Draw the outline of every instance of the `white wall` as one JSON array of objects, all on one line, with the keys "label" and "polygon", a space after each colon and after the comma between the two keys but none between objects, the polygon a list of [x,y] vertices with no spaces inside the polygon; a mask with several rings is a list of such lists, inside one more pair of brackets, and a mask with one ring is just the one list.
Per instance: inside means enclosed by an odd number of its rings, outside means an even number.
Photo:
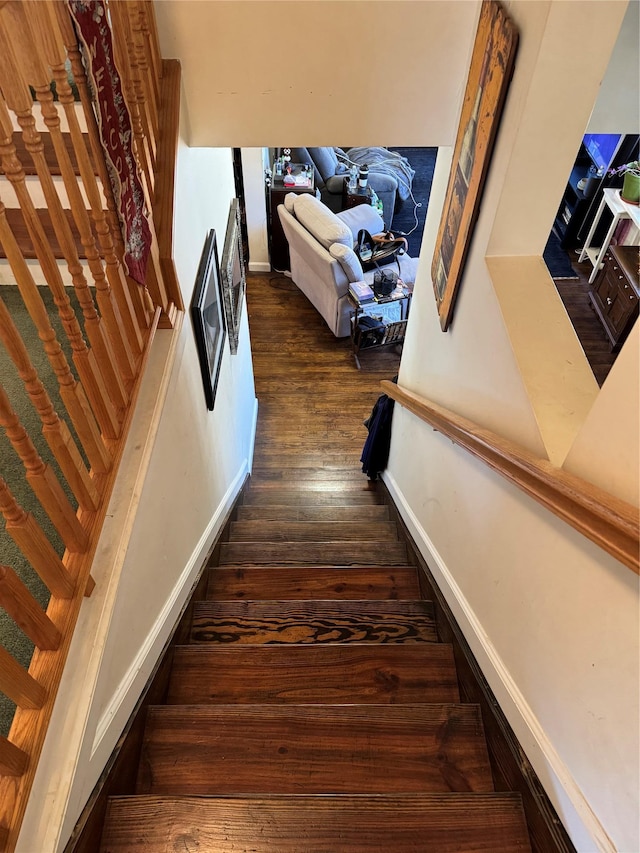
[{"label": "white wall", "polygon": [[[578,850],[639,851],[638,820],[639,720],[638,577],[412,415],[396,406],[391,454],[385,479],[515,731],[556,806]],[[427,263],[420,268],[399,378],[401,384],[543,454],[538,421],[512,343],[513,335],[487,267],[485,255],[534,255],[564,182],[572,151],[577,149],[624,12],[624,4],[591,2],[555,3],[511,2],[508,6],[520,29],[521,41],[514,77],[450,333],[440,332]],[[564,463],[567,469],[638,505],[638,328],[637,324],[604,386],[580,424]],[[536,144],[542,138],[557,140],[561,166],[537,169],[523,193],[526,164],[540,156]],[[421,256],[431,258],[439,216],[436,199],[443,197],[447,174],[436,174]],[[589,43],[593,47],[587,59],[576,59],[576,47]],[[580,70],[567,89],[561,74],[575,74],[576,60]],[[519,322],[525,323],[528,306],[525,291]]]},{"label": "white wall", "polygon": [[265,195],[265,169],[270,167],[268,149],[264,148],[243,148],[242,153],[242,164],[245,198],[246,220],[249,248],[249,269],[254,272],[267,272],[271,271],[267,235],[267,215]]},{"label": "white wall", "polygon": [[[226,339],[214,410],[207,411],[191,323],[187,315],[177,333],[160,330],[116,488],[98,550],[94,572],[97,586],[93,596],[85,602],[17,849],[29,853],[62,849],[130,715],[185,600],[210,545],[214,540],[251,465],[257,408],[254,389],[247,312],[244,308],[238,354],[232,356]],[[234,183],[230,149],[189,149],[184,141],[188,117],[183,110],[177,177],[177,200],[175,214],[175,262],[185,304],[189,305],[201,252],[209,229],[215,227],[221,252]],[[165,367],[170,350],[174,356],[167,372]]]},{"label": "white wall", "polygon": [[479,7],[477,0],[429,0],[425,2],[385,0],[364,4],[358,0],[317,0],[295,3],[274,0],[209,0],[162,0],[155,5],[163,55],[181,58],[190,115],[193,145],[277,146],[284,145],[449,145],[453,142],[460,96],[466,81],[467,60]]},{"label": "white wall", "polygon": [[640,133],[640,100],[637,96],[636,82],[640,77],[640,0],[630,0],[622,26],[607,69],[603,77],[598,97],[589,120],[587,132],[594,133]]}]

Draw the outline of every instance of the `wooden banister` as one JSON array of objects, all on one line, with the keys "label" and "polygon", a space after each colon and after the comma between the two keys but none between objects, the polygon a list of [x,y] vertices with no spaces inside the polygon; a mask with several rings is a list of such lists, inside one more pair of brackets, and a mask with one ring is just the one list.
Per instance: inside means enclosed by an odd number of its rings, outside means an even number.
[{"label": "wooden banister", "polygon": [[[150,249],[144,286],[128,275],[126,261],[130,253],[108,152],[104,149],[76,29],[66,0],[47,0],[27,4],[20,0],[0,0],[0,249],[23,301],[0,300],[0,342],[16,369],[40,421],[49,450],[36,442],[28,417],[22,414],[23,388],[0,384],[0,424],[22,463],[22,470],[11,470],[11,486],[0,475],[0,512],[6,521],[0,537],[11,537],[51,594],[45,611],[12,568],[0,564],[0,605],[35,646],[30,663],[19,662],[0,645],[0,689],[17,704],[8,738],[0,738],[0,852],[14,851],[83,597],[96,586],[90,573],[156,328],[174,326],[183,307],[172,258],[173,183],[178,137],[180,69],[161,60],[151,0],[107,3],[104,22],[111,26],[116,62],[104,79],[109,86],[121,74],[126,101],[132,113],[133,151],[143,171],[143,193],[136,192],[135,214],[147,201]],[[29,511],[32,491],[60,534],[64,551]],[[24,308],[34,324],[38,338],[17,331]],[[54,404],[43,383],[56,380],[62,402]],[[35,369],[41,346],[48,360],[40,376]],[[156,220],[166,204],[161,247]],[[20,476],[26,489],[24,508],[17,499]],[[53,298],[54,310],[41,283],[40,272]],[[66,261],[74,297],[59,260]],[[64,332],[59,335],[54,317],[56,308]]]},{"label": "wooden banister", "polygon": [[538,458],[522,447],[394,383],[385,380],[381,384],[384,393],[425,422],[482,461],[593,542],[635,572],[640,574],[640,561],[639,512],[637,508],[581,478],[554,466],[546,460]]}]

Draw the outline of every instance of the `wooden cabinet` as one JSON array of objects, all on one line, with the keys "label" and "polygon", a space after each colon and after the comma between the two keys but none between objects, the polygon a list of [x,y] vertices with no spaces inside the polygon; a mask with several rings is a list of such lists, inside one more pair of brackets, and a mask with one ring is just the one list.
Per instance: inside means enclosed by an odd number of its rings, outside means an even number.
[{"label": "wooden cabinet", "polygon": [[[314,180],[311,176],[309,186],[284,186],[281,176],[274,176],[273,184],[269,189],[269,198],[268,209],[269,217],[268,228],[270,259],[272,270],[280,271],[290,270],[289,247],[277,211],[278,205],[283,203],[286,195],[292,192],[297,194],[308,193],[315,194]],[[292,164],[292,174],[298,174],[302,169],[302,164]]]},{"label": "wooden cabinet", "polygon": [[610,246],[605,255],[603,266],[592,284],[589,298],[610,340],[612,349],[619,347],[625,340],[639,312],[640,297],[639,248],[628,246]]}]

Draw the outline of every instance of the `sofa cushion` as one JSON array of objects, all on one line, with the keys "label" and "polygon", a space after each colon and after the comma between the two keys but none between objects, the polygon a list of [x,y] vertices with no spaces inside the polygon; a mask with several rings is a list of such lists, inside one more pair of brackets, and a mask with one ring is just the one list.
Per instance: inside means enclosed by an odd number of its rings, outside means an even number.
[{"label": "sofa cushion", "polygon": [[309,193],[296,195],[293,208],[296,219],[328,250],[335,243],[340,243],[352,249],[353,243],[353,237],[350,228],[320,201]]},{"label": "sofa cushion", "polygon": [[338,159],[333,147],[310,147],[308,151],[312,159],[322,178],[325,182],[330,177],[336,174],[338,170]]},{"label": "sofa cushion", "polygon": [[350,283],[364,280],[362,267],[354,251],[347,246],[335,242],[329,249],[331,256],[338,260],[342,268]]},{"label": "sofa cushion", "polygon": [[347,225],[352,235],[352,241],[351,246],[355,242],[359,229],[367,229],[372,234],[381,233],[384,229],[384,221],[375,208],[369,205],[359,205],[357,206],[337,213],[336,217],[346,225]]},{"label": "sofa cushion", "polygon": [[286,210],[290,213],[294,214],[295,203],[296,197],[297,197],[295,193],[291,192],[284,196],[283,202]]}]

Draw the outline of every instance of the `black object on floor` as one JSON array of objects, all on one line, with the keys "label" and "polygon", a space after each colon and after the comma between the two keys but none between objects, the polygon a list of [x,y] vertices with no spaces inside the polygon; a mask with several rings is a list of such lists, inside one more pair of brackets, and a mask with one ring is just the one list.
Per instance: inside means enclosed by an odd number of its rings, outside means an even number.
[{"label": "black object on floor", "polygon": [[[437,147],[390,147],[389,150],[394,151],[406,158],[416,173],[412,183],[412,191],[415,202],[421,203],[421,207],[414,208],[414,201],[410,198],[402,202],[400,207],[394,214],[391,229],[394,233],[403,232],[407,234],[415,228],[412,234],[408,238],[408,254],[412,257],[419,257],[425,220],[431,189],[437,153]],[[418,224],[416,228],[416,216]]]},{"label": "black object on floor", "polygon": [[376,480],[378,476],[386,467],[389,455],[391,435],[391,424],[394,405],[394,400],[383,394],[378,399],[374,405],[371,415],[364,423],[369,432],[363,448],[361,459],[363,472],[367,475],[370,480]]},{"label": "black object on floor", "polygon": [[562,249],[559,239],[554,232],[551,232],[547,244],[543,253],[543,259],[547,267],[552,278],[557,279],[578,279],[579,277],[574,270],[569,259],[567,252]]}]

